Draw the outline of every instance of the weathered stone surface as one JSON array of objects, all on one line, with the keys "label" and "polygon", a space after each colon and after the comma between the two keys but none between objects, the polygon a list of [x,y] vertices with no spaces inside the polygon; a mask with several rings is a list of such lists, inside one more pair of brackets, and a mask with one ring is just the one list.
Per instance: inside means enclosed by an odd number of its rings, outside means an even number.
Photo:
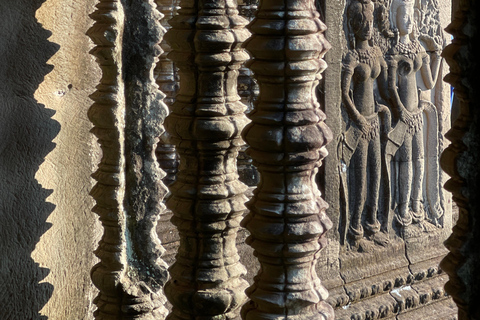
[{"label": "weathered stone surface", "polygon": [[[170,267],[175,261],[175,257],[180,243],[180,239],[177,228],[170,221],[173,214],[170,210],[166,210],[164,214],[162,214],[157,226],[157,232],[162,243],[166,251],[162,258]],[[245,243],[249,233],[245,228],[239,228],[236,240],[236,245],[240,259],[241,264],[247,267],[247,273],[244,277],[247,282],[251,284],[255,275],[257,274],[259,267],[258,261],[253,254],[253,249]],[[246,198],[251,198],[254,187],[250,187],[245,193]]]},{"label": "weathered stone surface", "polygon": [[92,57],[88,54],[91,44],[85,34],[90,24],[87,14],[93,9],[94,1],[33,0],[0,1],[0,120],[0,319],[92,319],[93,297],[96,291],[90,280],[89,272],[96,259],[93,252],[102,230],[90,210],[94,203],[88,193],[93,184],[89,174],[98,160],[98,149],[89,132],[91,125],[86,115],[90,102],[88,95],[92,93],[99,78],[99,70]]},{"label": "weathered stone surface", "polygon": [[398,303],[390,294],[386,293],[374,299],[368,299],[356,304],[343,306],[341,309],[335,309],[335,320],[348,320],[352,319],[359,320],[390,319],[394,319],[398,313]]},{"label": "weathered stone surface", "polygon": [[397,288],[383,293],[373,298],[368,298],[361,301],[343,306],[336,310],[336,319],[359,319],[363,320],[380,319],[422,319],[426,318],[437,319],[456,319],[456,308],[454,308],[452,300],[448,298],[443,287],[446,280],[446,274],[440,276],[434,277],[422,282],[405,284]]},{"label": "weathered stone surface", "polygon": [[[433,89],[437,80],[440,64],[440,54],[443,47],[444,38],[441,30],[427,30],[424,21],[419,21],[416,25],[420,32],[420,37],[413,33],[415,9],[419,10],[422,14],[429,17],[429,28],[433,28],[436,23],[440,29],[439,21],[434,20],[434,15],[438,10],[433,2],[423,4],[419,7],[415,7],[415,2],[411,0],[396,0],[391,3],[390,11],[392,26],[398,30],[398,37],[386,54],[389,66],[389,98],[392,120],[397,123],[388,134],[386,145],[387,160],[392,160],[398,168],[396,176],[392,169],[388,172],[390,180],[395,184],[390,193],[390,205],[389,210],[395,210],[395,221],[400,224],[407,239],[418,231],[407,228],[413,223],[420,225],[421,231],[435,231],[435,227],[443,227],[443,221],[444,209],[440,203],[439,184],[438,122],[437,107],[428,100],[421,99],[418,95],[422,87],[428,90]],[[427,189],[424,191],[424,179]]]},{"label": "weathered stone surface", "polygon": [[164,208],[162,201],[167,191],[161,180],[164,175],[159,166],[155,156],[155,148],[163,129],[162,123],[168,111],[162,100],[164,96],[158,89],[153,76],[156,60],[161,51],[159,44],[163,31],[159,22],[161,15],[155,8],[153,1],[122,2],[114,0],[100,1],[92,17],[96,22],[88,33],[97,46],[92,50],[102,70],[102,78],[96,92],[91,97],[94,103],[89,110],[89,117],[94,125],[92,131],[98,138],[102,148],[103,156],[98,169],[92,176],[98,181],[91,193],[97,204],[93,210],[99,215],[104,227],[104,233],[96,253],[101,261],[91,269],[92,281],[101,290],[95,301],[98,309],[95,313],[96,319],[155,319],[166,317],[165,299],[162,288],[168,277],[167,266],[161,259],[163,249],[154,231],[158,218]]},{"label": "weathered stone surface", "polygon": [[[450,198],[442,188],[445,178],[439,171],[439,155],[447,145],[442,135],[448,130],[449,88],[439,81],[445,73],[445,65],[439,55],[446,41],[441,29],[448,19],[447,1],[420,1],[399,0],[389,1],[349,0],[326,3],[324,9],[329,41],[338,44],[325,56],[329,67],[326,71],[324,88],[327,123],[333,132],[336,141],[328,146],[329,154],[325,163],[325,198],[330,206],[327,212],[333,223],[333,232],[328,233],[329,245],[319,264],[318,270],[321,278],[330,279],[325,282],[328,289],[337,295],[329,297],[329,302],[338,308],[375,301],[393,290],[422,281],[429,281],[439,275],[438,262],[446,253],[441,244],[448,236],[452,218]],[[421,315],[422,304],[417,304],[416,312]],[[337,23],[339,15],[343,15],[343,25]],[[340,310],[346,317],[350,308]],[[373,312],[379,317],[387,317],[381,313]]]},{"label": "weathered stone surface", "polygon": [[252,158],[260,174],[260,182],[247,206],[251,210],[242,223],[251,233],[246,242],[253,247],[261,266],[252,286],[246,292],[251,300],[242,309],[242,319],[333,319],[333,310],[326,302],[328,294],[315,272],[316,260],[326,243],[322,237],[332,224],[325,214],[326,204],[321,198],[315,179],[321,161],[326,154],[324,146],[331,140],[331,134],[324,122],[325,116],[316,100],[315,91],[320,74],[327,67],[322,58],[330,46],[323,36],[326,27],[320,20],[313,1],[260,1],[256,17],[249,26],[253,34],[245,46],[254,58],[247,65],[254,73],[259,85],[260,93],[253,110],[249,115],[252,121],[244,130],[243,135],[249,146],[247,152]]},{"label": "weathered stone surface", "polygon": [[380,143],[381,136],[385,137],[390,126],[388,115],[381,117],[380,112],[384,114],[388,112],[385,106],[378,107],[375,102],[374,95],[375,79],[382,97],[387,98],[387,66],[381,50],[378,45],[371,46],[373,32],[374,4],[370,1],[351,1],[347,9],[347,23],[351,49],[347,52],[343,61],[341,89],[343,106],[348,114],[347,129],[340,137],[339,147],[341,194],[344,198],[341,218],[341,243],[360,252],[368,252],[381,249],[374,246],[386,246],[389,241],[386,228],[381,229],[381,224],[385,219],[385,215],[381,216],[382,210],[380,200],[381,172],[385,170],[385,164],[381,156],[385,152]]},{"label": "weathered stone surface", "polygon": [[457,320],[458,318],[457,314],[458,310],[454,302],[450,299],[445,299],[435,303],[425,306],[420,310],[416,310],[409,312],[403,313],[396,316],[396,320],[416,320],[420,319],[425,320]]},{"label": "weathered stone surface", "polygon": [[[169,108],[175,99],[175,95],[178,90],[178,78],[177,69],[174,64],[167,56],[172,50],[165,39],[162,39],[161,46],[163,51],[159,58],[154,73],[155,78],[160,90],[165,94],[164,102]],[[163,182],[168,186],[175,181],[176,174],[178,170],[178,159],[174,145],[170,144],[168,133],[164,132],[160,138],[156,150],[156,156],[161,168],[166,172],[166,176],[163,178]],[[174,0],[155,0],[159,10],[163,15],[161,22],[162,26],[167,30],[171,27],[168,22],[174,15],[177,9],[176,5],[178,1]]]},{"label": "weathered stone surface", "polygon": [[[6,181],[0,188],[2,228],[0,280],[1,317],[8,319],[50,318],[55,319],[91,319],[93,289],[87,278],[94,259],[92,252],[99,231],[94,216],[89,210],[93,205],[87,194],[92,182],[88,176],[100,155],[97,146],[87,132],[91,126],[85,115],[90,102],[87,98],[98,81],[99,72],[88,54],[88,39],[84,34],[91,22],[86,16],[93,11],[94,1],[74,2],[61,0],[17,1],[5,0],[0,3],[1,28],[0,46],[1,112],[0,127],[0,177]],[[340,205],[330,199],[340,199],[337,165],[328,161],[324,180],[331,186],[325,189],[330,205],[329,213],[335,229],[329,233],[330,243],[322,252],[319,268],[324,285],[331,289],[328,301],[338,307],[337,316],[344,315],[358,306],[374,305],[390,292],[406,285],[417,290],[418,300],[433,301],[390,317],[400,319],[454,319],[455,308],[449,299],[435,301],[427,293],[430,281],[443,275],[437,266],[445,251],[441,247],[441,242],[450,230],[450,221],[444,218],[442,231],[425,233],[417,223],[404,235],[387,220],[392,232],[386,250],[380,248],[370,255],[348,250],[340,245],[339,219]],[[459,119],[448,136],[455,142],[446,153],[443,165],[453,177],[448,186],[461,206],[459,223],[447,244],[452,252],[441,266],[452,276],[447,288],[459,304],[463,319],[475,318],[477,296],[476,273],[476,234],[475,199],[476,178],[477,122],[474,78],[477,73],[473,45],[477,42],[475,24],[477,12],[472,1],[455,1],[459,13],[449,29],[456,37],[456,43],[448,47],[444,55],[452,65],[452,74],[446,79],[455,84],[457,100],[454,111]],[[328,122],[334,133],[342,132],[345,118],[340,105],[341,70],[343,54],[348,49],[344,28],[339,19],[345,13],[346,3],[342,1],[318,2],[318,6],[325,15],[329,28],[328,35],[335,45],[327,57],[330,66],[324,88]],[[449,105],[449,90],[438,80],[434,90],[421,92],[420,99],[434,101],[434,106]],[[374,40],[383,43],[382,54],[387,52],[388,25],[374,19]],[[438,130],[445,133],[449,124],[449,108],[437,108]],[[388,1],[376,0],[373,17],[388,17]],[[439,17],[443,27],[449,19],[449,1],[439,1]],[[240,247],[247,232],[241,231],[236,243],[251,269],[252,257]],[[171,225],[164,223],[167,231],[161,235],[167,241],[177,241]],[[248,72],[244,72],[239,85],[247,91]],[[401,250],[401,241],[405,242],[402,257],[394,260],[394,252]],[[255,3],[245,0],[243,11],[250,12]],[[333,142],[330,146],[330,158],[335,157],[338,145]],[[421,32],[437,31],[432,24],[424,24]],[[173,242],[165,259],[172,259],[176,250]],[[439,137],[439,154],[448,143]],[[375,268],[369,268],[364,264],[375,260]],[[450,201],[440,193],[440,204]],[[374,315],[382,312],[363,309]],[[445,73],[444,62],[439,71]],[[46,29],[52,32],[49,41]],[[418,1],[426,5],[430,1]]]},{"label": "weathered stone surface", "polygon": [[[403,241],[398,240],[396,241],[391,241],[389,248],[377,248],[373,252],[363,253],[349,251],[343,252],[339,258],[342,266],[342,277],[346,283],[375,276],[389,271],[402,269],[408,273],[408,261],[405,256],[405,245]],[[377,259],[380,255],[384,259]],[[375,260],[375,264],[371,262]]]},{"label": "weathered stone surface", "polygon": [[479,65],[477,56],[480,33],[478,27],[478,18],[480,10],[478,1],[459,0],[453,2],[453,9],[454,15],[451,23],[446,30],[455,37],[453,42],[445,48],[443,54],[450,67],[450,72],[444,79],[454,87],[454,103],[452,112],[456,117],[451,129],[446,136],[452,143],[445,151],[442,156],[442,167],[451,177],[444,187],[453,193],[453,198],[459,207],[459,217],[452,234],[445,243],[450,252],[441,263],[442,267],[450,277],[446,287],[447,292],[451,294],[459,309],[459,319],[464,320],[476,319],[480,318],[479,293],[480,280],[479,263],[480,259],[479,254],[480,233],[478,227],[478,214],[480,210],[478,195],[479,185],[479,177],[478,173],[479,163],[479,101],[478,79]]},{"label": "weathered stone surface", "polygon": [[239,307],[246,301],[244,291],[248,283],[242,278],[247,270],[240,264],[235,242],[240,220],[246,209],[244,205],[246,186],[238,180],[236,158],[239,147],[243,144],[240,134],[248,120],[244,114],[246,107],[241,103],[237,91],[237,78],[239,66],[249,57],[241,46],[250,34],[244,27],[247,21],[239,16],[234,2],[228,1],[200,0],[194,1],[181,1],[178,15],[168,22],[173,26],[166,34],[166,38],[173,50],[168,56],[179,67],[180,88],[166,121],[166,127],[180,157],[180,163],[177,179],[170,187],[171,195],[166,204],[173,212],[172,223],[178,228],[180,243],[174,264],[170,267],[171,279],[165,287],[166,294],[173,307],[168,319],[232,319],[238,316]]}]

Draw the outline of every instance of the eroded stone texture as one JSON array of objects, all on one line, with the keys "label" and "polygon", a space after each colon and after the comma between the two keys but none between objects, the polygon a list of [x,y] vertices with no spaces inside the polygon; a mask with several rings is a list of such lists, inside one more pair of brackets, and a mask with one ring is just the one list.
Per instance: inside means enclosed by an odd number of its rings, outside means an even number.
[{"label": "eroded stone texture", "polygon": [[123,2],[112,0],[104,0],[99,3],[92,17],[96,22],[88,33],[97,46],[91,52],[96,56],[102,70],[101,82],[92,96],[94,103],[89,111],[89,117],[94,125],[92,132],[98,137],[103,153],[101,162],[93,177],[98,181],[91,193],[97,203],[93,210],[99,215],[104,228],[104,234],[96,252],[101,261],[92,269],[91,277],[100,292],[95,301],[98,308],[95,314],[96,319],[156,319],[165,317],[166,311],[164,304],[166,300],[161,291],[168,277],[167,266],[161,259],[163,249],[154,231],[156,223],[163,208],[162,200],[167,190],[160,180],[164,175],[159,167],[154,154],[157,141],[163,130],[162,122],[168,110],[162,101],[164,96],[158,89],[153,76],[153,70],[161,50],[158,44],[163,31],[159,23],[160,15],[152,1],[137,1]]},{"label": "eroded stone texture", "polygon": [[244,291],[248,283],[243,278],[247,270],[240,264],[235,242],[239,223],[246,209],[244,205],[246,186],[238,180],[236,158],[239,147],[243,144],[240,133],[248,121],[244,114],[246,106],[241,103],[237,91],[238,68],[249,57],[241,46],[250,34],[244,27],[248,21],[238,15],[235,2],[216,0],[181,1],[178,15],[168,22],[173,26],[166,34],[166,38],[173,50],[169,56],[179,68],[180,88],[166,121],[166,127],[180,157],[180,163],[177,179],[170,187],[172,196],[167,200],[167,206],[175,213],[171,222],[177,226],[180,237],[180,245],[175,262],[170,269],[171,279],[165,287],[166,295],[174,307],[168,319],[232,319],[238,316],[239,307],[246,301]]},{"label": "eroded stone texture", "polygon": [[90,132],[91,124],[86,115],[91,102],[88,97],[94,90],[99,78],[99,70],[93,58],[88,53],[92,45],[85,33],[92,23],[87,15],[93,8],[95,1],[33,0],[0,1],[0,120],[0,319],[52,319],[92,319],[93,299],[97,292],[90,279],[89,272],[96,259],[93,253],[99,239],[101,227],[91,209],[94,200],[87,193],[93,185],[90,175],[98,160],[98,149]]},{"label": "eroded stone texture", "polygon": [[453,193],[453,197],[459,208],[459,217],[452,234],[445,243],[450,252],[440,264],[449,276],[445,289],[453,298],[458,307],[458,318],[462,320],[480,319],[479,292],[480,277],[479,272],[479,237],[478,222],[479,202],[478,198],[479,182],[478,170],[479,166],[479,111],[478,75],[479,71],[478,54],[478,44],[480,40],[480,33],[478,27],[478,19],[480,8],[477,1],[460,0],[454,2],[454,15],[451,23],[446,30],[455,37],[453,42],[445,48],[443,54],[450,67],[450,72],[444,79],[454,87],[454,111],[456,117],[451,129],[446,136],[453,143],[443,152],[441,161],[442,167],[452,178],[446,183],[445,188]]},{"label": "eroded stone texture", "polygon": [[[326,72],[325,92],[327,123],[333,130],[337,143],[327,147],[331,154],[325,161],[325,193],[334,227],[326,254],[321,257],[319,272],[331,294],[329,302],[337,308],[339,320],[354,317],[369,319],[388,318],[404,313],[417,314],[421,319],[423,306],[448,300],[445,294],[433,295],[431,299],[418,297],[430,297],[428,285],[435,291],[442,287],[441,274],[438,263],[446,252],[440,244],[448,235],[452,217],[449,199],[442,188],[443,179],[439,167],[439,156],[445,145],[442,135],[446,132],[445,117],[449,110],[448,89],[439,80],[444,72],[440,53],[446,41],[441,29],[442,17],[439,1],[396,0],[392,1],[349,0],[326,4],[326,25],[332,25],[328,33],[330,42],[339,43],[325,58],[330,67]],[[391,293],[397,290],[402,290],[406,285],[415,288],[398,297]],[[343,13],[343,26],[334,25],[339,13]],[[451,317],[450,309],[446,308],[443,316]]]},{"label": "eroded stone texture", "polygon": [[[390,120],[387,107],[383,105],[377,106],[374,99],[374,83],[376,79],[382,95],[387,98],[387,66],[379,46],[368,44],[372,40],[374,4],[368,1],[352,1],[347,9],[347,24],[352,47],[347,53],[343,61],[342,80],[342,99],[343,105],[349,117],[346,130],[340,138],[339,152],[340,164],[339,170],[341,179],[343,200],[342,221],[342,242],[347,245],[345,237],[353,248],[363,252],[375,250],[375,245],[386,246],[389,240],[385,230],[381,230],[381,226],[378,215],[381,211],[379,207],[381,176],[382,168],[386,168],[382,159],[383,149],[380,142],[381,136],[385,136],[390,126]],[[379,113],[383,114],[382,118]]]},{"label": "eroded stone texture", "polygon": [[[161,46],[163,51],[159,58],[157,65],[154,71],[156,80],[160,90],[166,95],[164,99],[165,103],[169,108],[175,99],[175,95],[178,90],[178,77],[175,65],[167,56],[172,50],[164,38],[161,43]],[[168,187],[175,179],[178,168],[178,160],[174,145],[170,144],[168,133],[164,132],[161,137],[156,149],[156,155],[159,162],[160,166],[167,174],[163,181]],[[177,0],[156,0],[156,2],[158,9],[163,15],[161,22],[162,26],[167,30],[171,27],[168,22],[174,15],[176,11],[176,6]]]},{"label": "eroded stone texture", "polygon": [[[391,157],[395,157],[396,175],[390,171],[389,177],[394,184],[390,193],[391,203],[391,209],[395,211],[395,219],[407,233],[412,222],[418,224],[423,231],[433,231],[435,226],[442,227],[444,210],[441,206],[439,194],[438,137],[438,118],[436,108],[429,100],[419,100],[418,90],[423,86],[418,82],[422,81],[425,89],[432,89],[436,83],[440,64],[440,53],[444,42],[442,30],[425,30],[424,21],[419,21],[420,29],[420,38],[413,34],[415,23],[415,0],[394,0],[390,8],[392,25],[398,32],[397,38],[387,54],[389,66],[389,78],[390,104],[394,126],[389,133],[386,147],[387,161]],[[423,190],[423,181],[425,177],[427,190]],[[427,123],[424,130],[424,112]],[[428,12],[416,8],[427,16]],[[421,76],[417,82],[417,71]],[[428,143],[424,145],[424,136]],[[429,5],[434,9],[434,2]],[[423,42],[423,47],[419,40]]]},{"label": "eroded stone texture", "polygon": [[262,177],[252,199],[247,205],[250,211],[242,223],[251,233],[247,241],[254,249],[261,266],[252,286],[246,292],[251,300],[242,309],[242,319],[333,319],[333,310],[326,302],[328,294],[315,272],[316,261],[320,251],[326,244],[323,234],[330,228],[331,223],[325,213],[327,205],[321,198],[315,179],[318,168],[326,154],[324,146],[331,140],[331,133],[324,122],[325,116],[316,100],[315,91],[320,75],[326,66],[322,58],[330,46],[323,36],[326,27],[320,20],[313,1],[260,1],[256,17],[249,26],[253,36],[245,45],[254,58],[247,65],[254,72],[260,88],[260,95],[251,114],[252,123],[245,128],[243,135],[249,145],[248,152]]}]

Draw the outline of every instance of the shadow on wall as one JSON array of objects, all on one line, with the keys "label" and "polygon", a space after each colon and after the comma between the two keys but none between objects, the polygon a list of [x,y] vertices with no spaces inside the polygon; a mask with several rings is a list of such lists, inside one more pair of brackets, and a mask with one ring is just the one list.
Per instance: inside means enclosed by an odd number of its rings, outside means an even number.
[{"label": "shadow on wall", "polygon": [[61,129],[59,123],[51,118],[54,112],[37,103],[34,97],[34,92],[53,67],[47,64],[48,59],[58,50],[58,45],[48,42],[49,32],[42,28],[35,18],[35,13],[45,0],[0,0],[0,199],[0,318],[5,320],[34,319],[48,319],[39,313],[52,295],[54,288],[49,282],[41,282],[48,274],[50,269],[42,268],[30,257],[41,236],[52,226],[46,220],[54,209],[54,205],[45,200],[53,191],[43,189],[34,176],[47,154],[54,149],[55,145],[52,141]]}]

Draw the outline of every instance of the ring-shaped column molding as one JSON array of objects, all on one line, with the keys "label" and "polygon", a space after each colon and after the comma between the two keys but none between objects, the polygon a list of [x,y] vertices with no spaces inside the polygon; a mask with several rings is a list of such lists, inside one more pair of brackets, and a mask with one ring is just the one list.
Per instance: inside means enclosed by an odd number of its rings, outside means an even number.
[{"label": "ring-shaped column molding", "polygon": [[254,283],[246,292],[251,301],[242,308],[243,320],[272,319],[307,320],[333,319],[333,308],[325,301],[329,295],[316,274],[315,267],[320,251],[326,244],[325,233],[332,225],[325,213],[327,205],[321,197],[315,178],[322,160],[326,155],[325,145],[333,138],[331,132],[325,123],[325,114],[321,111],[315,92],[321,73],[326,67],[323,56],[330,47],[323,34],[326,28],[320,20],[313,0],[261,0],[255,18],[248,27],[253,35],[245,45],[254,58],[247,64],[254,73],[259,85],[260,93],[249,116],[252,121],[244,130],[243,135],[249,146],[247,150],[260,174],[260,182],[251,200],[246,206],[251,210],[242,223],[251,233],[247,243],[253,247],[261,266]]}]

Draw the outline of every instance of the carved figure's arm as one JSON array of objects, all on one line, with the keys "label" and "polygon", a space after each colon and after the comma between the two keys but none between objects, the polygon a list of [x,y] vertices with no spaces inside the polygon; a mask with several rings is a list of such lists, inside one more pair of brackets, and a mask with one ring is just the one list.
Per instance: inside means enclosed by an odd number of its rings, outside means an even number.
[{"label": "carved figure's arm", "polygon": [[359,113],[351,98],[349,94],[351,82],[356,62],[348,56],[344,59],[344,64],[342,70],[341,86],[342,96],[342,101],[351,120],[363,131],[367,131],[368,124],[364,116]]},{"label": "carved figure's arm", "polygon": [[388,84],[388,67],[386,62],[382,55],[379,58],[381,69],[381,71],[378,78],[377,79],[377,83],[380,95],[385,101],[389,101],[390,99],[390,94]]},{"label": "carved figure's arm", "polygon": [[396,85],[397,79],[398,63],[394,55],[389,55],[387,59],[388,63],[388,89],[390,97],[389,101],[392,104],[393,110],[397,114],[399,118],[405,122],[413,119],[410,113],[405,107],[402,102],[398,93],[397,83]]},{"label": "carved figure's arm", "polygon": [[[443,45],[443,41],[442,37],[438,35],[434,36],[426,35],[424,34],[419,37],[419,40],[423,41],[426,45],[428,52],[422,52],[422,66],[420,72],[425,85],[427,89],[431,89],[436,85],[441,60],[440,53],[442,49]],[[441,29],[439,32],[441,33]]]},{"label": "carved figure's arm", "polygon": [[439,69],[441,60],[439,51],[433,51],[431,60],[429,53],[423,52],[422,62],[422,66],[420,72],[425,85],[427,89],[431,89],[435,86],[439,72]]}]

